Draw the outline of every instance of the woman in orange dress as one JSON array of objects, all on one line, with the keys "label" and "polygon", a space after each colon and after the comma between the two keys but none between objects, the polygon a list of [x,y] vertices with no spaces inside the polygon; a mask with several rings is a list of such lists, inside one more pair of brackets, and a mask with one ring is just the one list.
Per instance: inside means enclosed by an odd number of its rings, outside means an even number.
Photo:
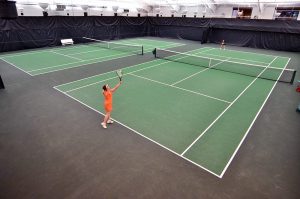
[{"label": "woman in orange dress", "polygon": [[114,122],[110,119],[112,109],[113,95],[114,92],[118,89],[122,82],[121,80],[115,87],[111,89],[108,84],[105,85],[101,88],[103,88],[104,102],[104,108],[106,112],[103,122],[101,124],[105,129],[107,128],[106,123],[110,124]]}]

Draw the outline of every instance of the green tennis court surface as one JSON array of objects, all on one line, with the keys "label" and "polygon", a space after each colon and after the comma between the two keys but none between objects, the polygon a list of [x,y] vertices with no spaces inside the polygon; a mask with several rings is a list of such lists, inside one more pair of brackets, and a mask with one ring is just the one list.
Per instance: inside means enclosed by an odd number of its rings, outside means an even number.
[{"label": "green tennis court surface", "polygon": [[[97,44],[85,45],[81,44],[79,45],[74,45],[63,47],[54,48],[45,50],[35,51],[20,53],[11,54],[2,56],[1,59],[27,73],[30,75],[38,75],[60,70],[72,68],[114,59],[130,56],[134,54],[142,54],[142,49],[133,49],[129,46],[121,49],[121,50],[117,47],[110,49],[101,48]],[[166,48],[170,48],[178,46],[183,45],[183,44],[171,42],[161,41],[150,39],[143,39],[139,38],[137,39],[132,39],[120,40],[116,41],[117,44],[121,44],[138,45],[143,46],[143,51],[145,53],[152,51],[155,47]]]},{"label": "green tennis court surface", "polygon": [[[210,61],[210,68],[161,59],[129,67],[123,69],[124,81],[121,87],[114,95],[114,109],[112,117],[117,121],[134,132],[152,141],[173,153],[217,176],[222,177],[246,136],[277,82],[250,76],[217,70],[213,68],[224,64],[224,60],[232,60],[247,63],[259,63],[267,66],[257,71],[257,77],[266,72],[268,67],[285,69],[290,58],[254,54],[236,51],[222,50],[214,48],[201,48],[187,53],[196,55],[224,59]],[[54,87],[58,90],[75,100],[100,113],[104,113],[103,106],[102,85],[107,83],[114,86],[118,80],[114,71],[98,75]],[[185,59],[185,55],[173,55],[178,60]],[[277,73],[277,79],[283,73]]]}]

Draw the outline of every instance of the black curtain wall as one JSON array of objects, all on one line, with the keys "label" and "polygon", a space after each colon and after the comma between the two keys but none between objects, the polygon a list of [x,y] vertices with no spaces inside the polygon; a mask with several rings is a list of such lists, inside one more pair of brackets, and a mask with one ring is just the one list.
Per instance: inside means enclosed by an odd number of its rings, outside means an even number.
[{"label": "black curtain wall", "polygon": [[92,17],[68,17],[58,16],[54,17],[50,17],[19,17],[13,20],[5,19],[0,19],[0,52],[18,50],[32,48],[60,45],[60,39],[71,38],[77,43],[83,42],[82,37],[88,37],[105,40],[111,40],[124,38],[150,36],[184,39],[198,41],[202,43],[210,42],[213,43],[219,43],[223,38],[228,45],[244,46],[248,47],[292,51],[300,51],[300,21],[258,20],[250,19],[196,18],[160,17],[116,17],[112,16]]},{"label": "black curtain wall", "polygon": [[167,18],[157,17],[155,18],[149,18],[150,34],[150,36],[165,37],[181,39],[185,39],[189,40],[200,41],[203,43],[205,43],[207,39],[207,35],[210,25],[210,19],[188,18],[173,18],[175,17]]},{"label": "black curtain wall", "polygon": [[82,37],[88,37],[105,40],[109,40],[132,37],[140,37],[149,35],[148,30],[148,18],[122,17],[20,17],[15,20],[10,20],[0,19],[0,52],[42,47],[60,45],[60,40],[66,38],[73,38],[76,44],[83,41]]},{"label": "black curtain wall", "polygon": [[218,43],[224,39],[228,45],[234,45],[239,46],[256,48],[269,49],[287,51],[300,51],[300,34],[282,33],[277,32],[255,31],[234,30],[230,29],[216,29],[212,28],[210,33],[209,42],[214,43]]},{"label": "black curtain wall", "polygon": [[209,36],[209,42],[215,43],[219,43],[223,38],[227,44],[248,47],[268,49],[290,51],[300,51],[300,21],[257,20],[250,19],[246,20],[242,19],[214,19],[211,24]]},{"label": "black curtain wall", "polygon": [[162,18],[156,17],[149,19],[150,27],[150,35],[152,36],[167,37],[200,41],[203,43],[219,43],[224,39],[228,45],[268,49],[290,51],[300,51],[300,21],[257,20],[255,19],[235,19],[213,18]]}]

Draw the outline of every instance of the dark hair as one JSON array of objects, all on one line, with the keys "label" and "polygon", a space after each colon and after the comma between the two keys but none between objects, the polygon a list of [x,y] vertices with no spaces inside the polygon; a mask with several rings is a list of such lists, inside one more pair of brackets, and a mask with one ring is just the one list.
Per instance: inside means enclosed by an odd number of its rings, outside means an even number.
[{"label": "dark hair", "polygon": [[106,85],[105,85],[102,87],[105,92],[107,89]]}]

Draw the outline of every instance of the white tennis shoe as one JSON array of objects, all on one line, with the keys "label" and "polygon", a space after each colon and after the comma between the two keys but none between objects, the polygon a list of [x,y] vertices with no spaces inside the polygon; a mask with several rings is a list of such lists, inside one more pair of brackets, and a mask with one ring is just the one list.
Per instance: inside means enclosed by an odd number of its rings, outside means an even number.
[{"label": "white tennis shoe", "polygon": [[114,121],[109,119],[107,122],[109,124],[113,124],[114,122]]},{"label": "white tennis shoe", "polygon": [[103,121],[101,124],[104,129],[108,128],[107,127],[105,123]]}]

